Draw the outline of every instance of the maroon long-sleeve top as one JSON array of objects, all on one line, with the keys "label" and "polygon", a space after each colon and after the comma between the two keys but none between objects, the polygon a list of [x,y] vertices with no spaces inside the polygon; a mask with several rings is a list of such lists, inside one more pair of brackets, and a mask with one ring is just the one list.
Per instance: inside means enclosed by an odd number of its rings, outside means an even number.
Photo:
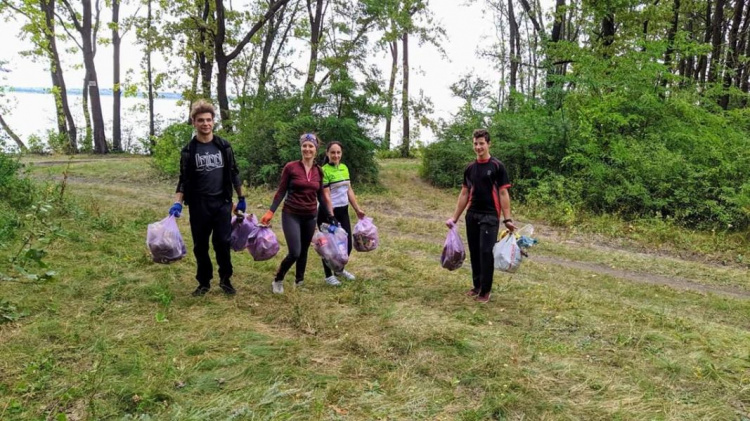
[{"label": "maroon long-sleeve top", "polygon": [[279,186],[271,204],[270,210],[275,212],[283,199],[284,201],[283,212],[301,215],[316,215],[318,202],[323,203],[323,194],[322,171],[319,166],[313,165],[309,172],[306,172],[302,160],[287,163],[283,169]]}]

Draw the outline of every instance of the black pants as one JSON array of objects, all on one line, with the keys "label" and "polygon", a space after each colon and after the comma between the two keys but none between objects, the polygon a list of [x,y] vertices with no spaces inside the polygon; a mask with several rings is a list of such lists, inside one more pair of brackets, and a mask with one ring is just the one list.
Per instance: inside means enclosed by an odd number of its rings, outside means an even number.
[{"label": "black pants", "polygon": [[193,251],[197,262],[197,268],[196,279],[200,285],[208,287],[213,276],[213,269],[211,260],[209,256],[209,237],[212,237],[212,242],[219,270],[220,279],[229,279],[233,273],[230,252],[231,220],[232,203],[224,199],[216,198],[196,198],[191,200],[189,207],[190,213],[190,224],[194,245]]},{"label": "black pants", "polygon": [[[349,214],[348,209],[349,209],[348,205],[340,207],[333,208],[335,219],[339,222],[341,227],[348,233],[348,255],[351,255],[352,245],[352,234]],[[327,212],[320,206],[318,214],[318,228],[324,222],[327,215]],[[323,260],[323,265],[325,276],[328,277],[332,276],[332,271]]]},{"label": "black pants", "polygon": [[299,283],[303,281],[306,268],[308,251],[313,236],[315,231],[315,225],[316,219],[314,215],[305,216],[282,212],[282,227],[288,248],[288,253],[281,263],[275,278],[276,282],[282,280],[292,265],[296,262],[296,267],[295,282]]},{"label": "black pants", "polygon": [[493,282],[494,268],[494,259],[492,250],[496,242],[499,228],[499,221],[497,215],[468,212],[466,215],[466,230],[469,249],[472,273],[472,278],[474,289],[478,290],[482,296],[491,292]]}]

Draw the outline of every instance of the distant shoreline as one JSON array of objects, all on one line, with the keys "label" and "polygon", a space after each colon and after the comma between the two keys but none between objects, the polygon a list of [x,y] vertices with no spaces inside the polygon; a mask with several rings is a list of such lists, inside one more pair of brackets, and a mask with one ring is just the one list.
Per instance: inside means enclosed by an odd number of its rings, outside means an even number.
[{"label": "distant shoreline", "polygon": [[[51,88],[16,87],[9,87],[7,93],[21,93],[44,94],[51,94]],[[170,92],[156,94],[156,99],[164,99],[179,100],[183,99],[181,94]],[[78,88],[67,89],[67,94],[69,95],[82,96],[82,89]],[[109,88],[100,88],[99,91],[100,95],[105,96],[113,96],[113,91]],[[145,98],[145,93],[139,92],[138,93],[137,97],[141,98]]]}]

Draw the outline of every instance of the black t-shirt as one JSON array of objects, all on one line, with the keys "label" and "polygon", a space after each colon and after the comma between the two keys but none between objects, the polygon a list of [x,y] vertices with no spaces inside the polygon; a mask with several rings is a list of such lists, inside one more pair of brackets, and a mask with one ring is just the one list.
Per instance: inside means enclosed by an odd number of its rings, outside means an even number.
[{"label": "black t-shirt", "polygon": [[223,168],[225,164],[220,149],[212,142],[205,143],[197,142],[196,148],[195,161],[195,181],[194,192],[200,196],[221,196],[223,192],[223,181],[224,173]]},{"label": "black t-shirt", "polygon": [[469,198],[470,202],[468,210],[472,212],[484,214],[492,214],[496,215],[500,218],[501,207],[499,199],[498,190],[511,187],[506,169],[503,163],[496,158],[491,157],[486,161],[481,162],[476,160],[467,166],[464,173],[463,185],[469,189]]}]

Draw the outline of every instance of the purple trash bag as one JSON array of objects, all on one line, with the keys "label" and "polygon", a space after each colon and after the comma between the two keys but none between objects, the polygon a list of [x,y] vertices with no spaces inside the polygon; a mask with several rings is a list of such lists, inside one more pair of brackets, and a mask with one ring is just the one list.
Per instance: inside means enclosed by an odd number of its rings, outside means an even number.
[{"label": "purple trash bag", "polygon": [[360,252],[365,252],[374,250],[378,247],[379,241],[377,228],[373,223],[372,219],[368,217],[364,217],[353,227],[353,247]]},{"label": "purple trash bag", "polygon": [[251,214],[252,215],[240,216],[232,216],[232,229],[230,239],[230,245],[233,251],[243,251],[247,246],[248,238],[254,227],[257,226],[257,218]]},{"label": "purple trash bag", "polygon": [[335,273],[342,272],[349,259],[348,250],[348,234],[343,228],[336,226],[330,226],[325,223],[321,225],[321,230],[316,232],[313,237],[312,243],[315,250],[321,257],[329,268]]},{"label": "purple trash bag", "polygon": [[455,270],[461,267],[465,259],[465,249],[456,227],[450,229],[445,241],[441,257],[441,266],[451,271]]},{"label": "purple trash bag", "polygon": [[179,230],[174,216],[169,216],[162,220],[148,225],[147,232],[147,245],[150,251],[153,261],[157,263],[168,263],[179,260],[187,254],[187,250]]},{"label": "purple trash bag", "polygon": [[247,248],[255,261],[261,261],[270,259],[278,253],[280,246],[276,236],[270,227],[256,225],[251,231],[247,240]]}]

